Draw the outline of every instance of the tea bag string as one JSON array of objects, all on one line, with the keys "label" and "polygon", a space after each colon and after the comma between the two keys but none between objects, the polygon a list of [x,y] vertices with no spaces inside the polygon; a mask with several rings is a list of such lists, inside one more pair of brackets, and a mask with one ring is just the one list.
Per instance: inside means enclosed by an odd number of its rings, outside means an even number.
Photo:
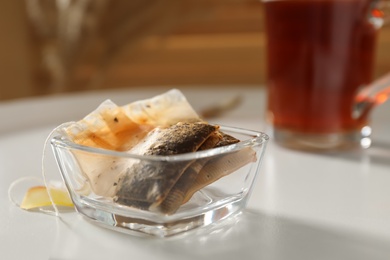
[{"label": "tea bag string", "polygon": [[22,177],[15,180],[11,183],[8,189],[8,197],[11,202],[18,207],[21,207],[21,203],[19,203],[17,199],[14,199],[13,192],[14,188],[19,184],[26,181],[32,181],[32,180],[36,181],[40,181],[41,180],[37,177],[31,176],[24,176],[26,177]]},{"label": "tea bag string", "polygon": [[[44,143],[42,154],[41,163],[41,172],[43,179],[44,185],[45,185],[50,202],[54,210],[54,215],[58,217],[59,215],[59,211],[57,207],[54,202],[54,200],[50,191],[46,174],[45,169],[45,161],[46,157],[45,154],[47,147],[47,145],[51,139],[54,133],[58,132],[63,128],[75,123],[76,122],[66,122],[54,128],[48,135]],[[8,189],[8,197],[11,202],[18,207],[22,206],[21,205],[18,200],[14,198],[14,191],[15,187],[19,185],[21,183],[27,181],[43,181],[39,178],[34,176],[24,176],[13,181],[10,185]],[[40,208],[40,212],[41,211],[48,214],[53,214],[53,210],[46,210],[42,208]]]},{"label": "tea bag string", "polygon": [[[67,122],[60,125],[54,128],[48,135],[44,143],[42,154],[41,167],[41,171],[43,179],[44,184],[46,188],[49,199],[52,205],[54,210],[54,215],[57,217],[59,216],[59,211],[57,207],[54,202],[54,200],[50,191],[50,190],[45,170],[45,161],[46,157],[45,153],[49,142],[52,138],[52,137],[55,133],[59,133],[59,129],[60,130],[71,125],[77,123],[72,121],[73,122]],[[49,213],[53,213],[53,212],[49,211],[46,212]]]}]

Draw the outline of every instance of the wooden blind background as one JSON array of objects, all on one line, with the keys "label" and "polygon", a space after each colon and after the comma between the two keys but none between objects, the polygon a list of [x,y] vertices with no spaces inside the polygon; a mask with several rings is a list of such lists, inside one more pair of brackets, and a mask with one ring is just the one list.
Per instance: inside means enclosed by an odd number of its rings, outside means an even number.
[{"label": "wooden blind background", "polygon": [[[104,77],[96,84],[71,84],[62,89],[52,89],[44,78],[37,76],[37,58],[36,49],[38,42],[31,37],[31,28],[27,25],[25,7],[22,1],[0,1],[0,27],[3,34],[0,46],[0,100],[4,100],[30,96],[49,94],[56,92],[65,92],[101,88],[129,88],[153,86],[214,85],[218,86],[247,84],[257,86],[265,83],[265,54],[262,3],[256,0],[204,1],[199,0],[192,18],[184,21],[179,19],[165,34],[149,32],[143,35],[136,44],[128,44],[112,64],[105,69]],[[380,35],[377,56],[376,77],[390,70],[390,28],[384,27]],[[81,78],[89,71],[87,66],[81,66],[75,73],[76,77]],[[162,21],[150,21],[158,23]]]}]

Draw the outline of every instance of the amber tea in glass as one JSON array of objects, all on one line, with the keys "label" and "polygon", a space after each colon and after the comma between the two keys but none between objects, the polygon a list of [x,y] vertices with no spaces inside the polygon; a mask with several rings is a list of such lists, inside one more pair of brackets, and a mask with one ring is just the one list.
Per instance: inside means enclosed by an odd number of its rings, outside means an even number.
[{"label": "amber tea in glass", "polygon": [[375,13],[375,1],[365,0],[269,0],[264,2],[267,39],[267,60],[268,120],[272,124],[275,140],[282,145],[297,148],[319,149],[340,148],[354,146],[369,132],[366,127],[368,123],[367,112],[357,116],[353,113],[356,96],[360,89],[372,81],[375,52],[378,30],[381,24],[380,12]]}]

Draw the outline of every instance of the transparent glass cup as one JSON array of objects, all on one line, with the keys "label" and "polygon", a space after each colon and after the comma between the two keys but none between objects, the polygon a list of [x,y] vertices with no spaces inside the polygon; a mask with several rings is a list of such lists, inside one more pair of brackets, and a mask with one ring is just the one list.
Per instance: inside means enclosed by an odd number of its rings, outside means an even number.
[{"label": "transparent glass cup", "polygon": [[386,101],[390,92],[390,74],[372,83],[377,38],[379,29],[384,23],[384,2],[375,0],[263,0],[264,7],[267,42],[267,120],[273,126],[272,134],[276,142],[283,146],[298,149],[322,151],[369,147],[371,143],[370,113],[373,107]]},{"label": "transparent glass cup", "polygon": [[[261,161],[268,141],[268,136],[264,133],[229,127],[220,127],[221,131],[240,139],[239,143],[197,152],[168,156],[145,156],[94,148],[78,145],[60,136],[54,137],[51,142],[57,163],[64,181],[77,211],[87,219],[108,228],[133,234],[146,234],[161,237],[170,236],[199,227],[207,226],[240,212],[246,205],[256,177],[259,173]],[[195,186],[199,177],[215,173],[213,169],[217,169],[221,175],[212,182],[197,188],[191,197],[186,198],[176,212],[169,213],[163,212],[156,209],[164,204],[167,199],[156,207],[144,207],[143,203],[129,205],[121,196],[127,196],[119,192],[110,192],[111,185],[108,179],[114,175],[119,176],[118,180],[128,177],[133,178],[138,178],[140,172],[146,169],[143,181],[135,185],[126,187],[126,193],[131,194],[142,186],[146,186],[148,191],[147,196],[160,188],[160,180],[153,174],[162,169],[179,169],[187,164],[203,167],[198,171],[195,179],[190,180],[191,187]],[[90,174],[99,171],[98,180],[90,178]],[[169,196],[184,175],[186,170],[170,191]],[[178,196],[171,196],[176,201]],[[138,169],[138,173],[131,169]],[[142,165],[142,169],[137,166]]]}]

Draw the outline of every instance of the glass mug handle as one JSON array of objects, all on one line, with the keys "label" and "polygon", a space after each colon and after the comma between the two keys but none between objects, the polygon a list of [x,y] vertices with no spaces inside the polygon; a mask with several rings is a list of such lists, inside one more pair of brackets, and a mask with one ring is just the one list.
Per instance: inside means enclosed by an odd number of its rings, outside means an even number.
[{"label": "glass mug handle", "polygon": [[[355,103],[353,109],[353,118],[357,119],[371,112],[372,108],[376,107],[378,105],[382,104],[388,100],[390,96],[390,72],[383,76],[368,85],[363,87],[357,94],[355,99]],[[390,1],[384,0],[373,0],[369,11],[368,18],[371,24],[377,29],[381,28],[382,26],[390,23],[390,16],[385,14],[390,12]]]},{"label": "glass mug handle", "polygon": [[390,3],[385,0],[372,0],[368,12],[368,19],[371,24],[377,29],[381,28],[384,24],[390,22],[389,17],[385,17],[385,10],[390,8]]}]

